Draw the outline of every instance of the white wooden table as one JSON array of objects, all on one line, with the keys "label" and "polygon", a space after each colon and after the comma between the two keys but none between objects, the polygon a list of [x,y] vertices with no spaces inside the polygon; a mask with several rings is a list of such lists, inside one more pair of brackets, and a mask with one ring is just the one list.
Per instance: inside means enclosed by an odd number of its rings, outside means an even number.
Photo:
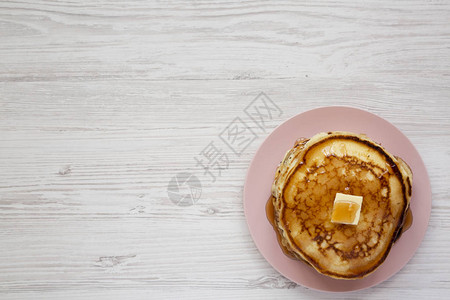
[{"label": "white wooden table", "polygon": [[[0,1],[0,299],[264,299],[448,299],[450,288],[450,3],[444,0],[412,1],[310,1],[258,1],[238,2],[176,1],[169,3],[154,1]],[[433,205],[429,227],[423,243],[409,264],[392,278],[373,288],[348,294],[325,294],[298,286],[277,273],[258,252],[250,236],[243,213],[242,194],[245,174],[254,153],[269,132],[286,119],[309,109],[326,105],[347,105],[368,110],[385,118],[398,127],[411,139],[421,154],[429,171],[433,193]],[[167,190],[170,179],[181,171],[196,174],[202,185],[202,195],[194,205],[180,207],[170,200]],[[240,156],[233,154],[218,136],[237,117],[251,126],[258,136]],[[282,111],[262,128],[257,128],[243,111],[260,92],[267,94]],[[195,160],[211,142],[230,157],[228,168],[223,168],[214,181]]]}]

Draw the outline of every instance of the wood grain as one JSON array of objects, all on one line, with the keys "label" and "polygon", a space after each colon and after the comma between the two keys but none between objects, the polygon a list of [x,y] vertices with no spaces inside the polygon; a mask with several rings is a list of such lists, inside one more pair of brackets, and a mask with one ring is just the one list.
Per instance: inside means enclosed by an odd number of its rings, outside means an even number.
[{"label": "wood grain", "polygon": [[[450,195],[448,166],[450,162],[450,4],[446,1],[386,1],[342,2],[252,1],[209,2],[101,1],[1,1],[0,10],[0,299],[148,299],[272,298],[299,299],[392,299],[444,299],[450,290]],[[373,288],[349,294],[324,294],[298,286],[278,274],[258,252],[247,229],[242,206],[242,189],[247,168],[257,148],[272,129],[286,119],[306,110],[325,105],[347,105],[365,109],[384,117],[402,130],[416,146],[428,169],[433,189],[433,206],[428,232],[422,245],[408,265],[392,278]],[[236,116],[247,122],[259,136],[240,157],[229,153],[230,165],[215,182],[197,166],[194,158],[212,141],[226,150],[218,135]],[[183,171],[195,173],[202,181],[202,196],[196,205],[185,207],[175,206],[167,197],[167,185],[172,176]],[[266,124],[264,130],[254,125],[243,110],[261,92],[266,93],[284,112]]]}]

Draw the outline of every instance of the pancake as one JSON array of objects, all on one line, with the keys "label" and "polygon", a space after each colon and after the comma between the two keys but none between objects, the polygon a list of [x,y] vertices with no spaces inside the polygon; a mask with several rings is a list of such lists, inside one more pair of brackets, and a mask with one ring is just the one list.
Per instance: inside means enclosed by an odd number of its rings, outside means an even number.
[{"label": "pancake", "polygon": [[[408,210],[412,191],[412,173],[410,168],[401,158],[393,156],[382,147],[364,135],[347,132],[330,132],[318,134],[309,139],[297,140],[293,148],[289,150],[277,169],[272,188],[271,202],[274,214],[273,224],[277,231],[281,247],[288,256],[306,262],[319,272],[330,277],[342,279],[357,279],[367,276],[378,268],[386,258],[393,244],[401,233]],[[334,200],[337,193],[359,196],[363,197],[359,222],[355,226],[331,222]]]}]

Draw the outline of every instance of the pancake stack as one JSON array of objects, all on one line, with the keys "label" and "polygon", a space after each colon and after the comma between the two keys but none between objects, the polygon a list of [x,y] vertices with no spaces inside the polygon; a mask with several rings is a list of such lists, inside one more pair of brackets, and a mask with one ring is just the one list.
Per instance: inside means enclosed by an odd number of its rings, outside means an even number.
[{"label": "pancake stack", "polygon": [[[386,258],[395,240],[401,233],[408,210],[412,191],[412,171],[403,160],[390,154],[382,147],[364,135],[347,132],[329,132],[318,134],[309,139],[299,139],[287,153],[277,169],[272,189],[271,203],[274,211],[274,225],[282,248],[289,256],[307,263],[319,272],[330,277],[342,279],[357,279],[367,276],[378,268]],[[363,197],[358,223],[354,225],[336,223],[331,221],[334,201],[337,193]]]}]

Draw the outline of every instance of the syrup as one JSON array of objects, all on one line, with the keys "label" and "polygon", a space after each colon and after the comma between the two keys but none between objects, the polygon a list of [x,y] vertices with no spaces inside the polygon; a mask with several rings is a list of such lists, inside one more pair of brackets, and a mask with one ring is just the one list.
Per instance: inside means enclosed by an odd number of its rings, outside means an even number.
[{"label": "syrup", "polygon": [[403,225],[402,229],[399,232],[396,237],[395,240],[396,241],[400,238],[403,233],[405,232],[412,226],[413,218],[412,212],[410,208],[408,208],[405,219]]},{"label": "syrup", "polygon": [[281,240],[281,236],[275,223],[275,216],[274,212],[273,199],[274,197],[271,195],[268,200],[266,204],[266,214],[267,218],[274,229],[275,233],[276,232],[278,244],[279,244],[285,255],[289,257],[289,258],[296,259],[296,257],[282,244]]},{"label": "syrup", "polygon": [[[271,195],[266,203],[266,207],[265,208],[266,212],[266,216],[268,220],[272,226],[277,236],[277,240],[280,247],[285,255],[293,259],[298,259],[282,244],[281,240],[281,236],[275,223],[275,217],[273,203],[273,198],[275,198]],[[412,212],[410,208],[408,208],[402,229],[401,230],[397,235],[395,239],[396,242],[401,236],[404,232],[405,232],[412,226],[413,218]]]}]

